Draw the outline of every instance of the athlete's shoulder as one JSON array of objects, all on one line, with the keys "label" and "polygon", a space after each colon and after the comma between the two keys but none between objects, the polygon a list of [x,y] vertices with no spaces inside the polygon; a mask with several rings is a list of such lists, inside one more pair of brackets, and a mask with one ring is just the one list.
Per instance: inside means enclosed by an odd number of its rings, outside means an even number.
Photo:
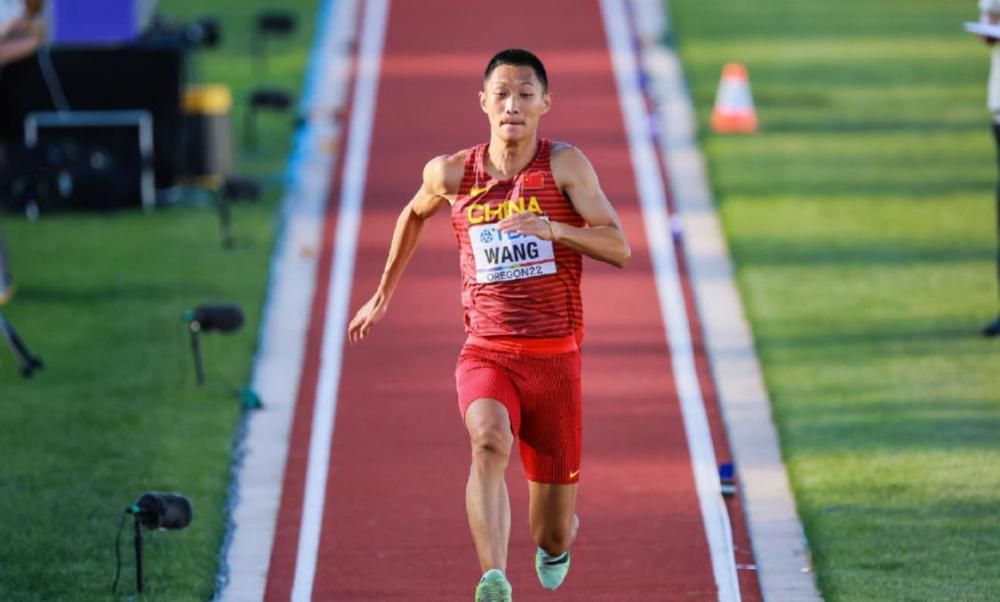
[{"label": "athlete's shoulder", "polygon": [[550,154],[550,160],[554,166],[558,163],[560,167],[572,169],[583,167],[590,167],[590,162],[582,150],[576,146],[566,142],[558,141],[552,143]]},{"label": "athlete's shoulder", "polygon": [[554,157],[557,155],[563,155],[569,152],[578,151],[580,150],[575,146],[565,141],[551,140],[549,141],[550,149],[550,156]]},{"label": "athlete's shoulder", "polygon": [[592,165],[582,150],[571,144],[564,142],[553,142],[550,154],[551,169],[557,182],[563,182],[574,179],[580,176],[588,176],[594,172]]},{"label": "athlete's shoulder", "polygon": [[440,195],[448,195],[457,193],[462,181],[467,156],[470,151],[467,149],[448,155],[437,156],[428,161],[423,170],[423,180],[425,188],[432,193]]}]

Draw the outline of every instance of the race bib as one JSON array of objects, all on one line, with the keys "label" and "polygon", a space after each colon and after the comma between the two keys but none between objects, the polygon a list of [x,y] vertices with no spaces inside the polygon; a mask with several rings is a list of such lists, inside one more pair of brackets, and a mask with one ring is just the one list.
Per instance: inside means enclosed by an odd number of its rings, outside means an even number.
[{"label": "race bib", "polygon": [[523,279],[557,273],[552,242],[529,235],[504,232],[498,229],[494,223],[470,227],[468,231],[476,266],[476,279],[478,283],[491,283]]}]

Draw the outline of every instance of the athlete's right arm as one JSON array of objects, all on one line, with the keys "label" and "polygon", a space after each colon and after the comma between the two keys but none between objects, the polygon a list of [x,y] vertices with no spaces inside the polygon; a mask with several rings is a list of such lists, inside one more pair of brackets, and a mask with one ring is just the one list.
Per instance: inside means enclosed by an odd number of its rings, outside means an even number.
[{"label": "athlete's right arm", "polygon": [[348,340],[353,344],[363,340],[374,326],[383,318],[404,270],[418,244],[425,220],[430,217],[457,194],[462,177],[464,162],[464,152],[456,155],[435,157],[424,167],[422,185],[400,214],[394,229],[388,257],[380,283],[374,294],[356,313],[348,326]]}]

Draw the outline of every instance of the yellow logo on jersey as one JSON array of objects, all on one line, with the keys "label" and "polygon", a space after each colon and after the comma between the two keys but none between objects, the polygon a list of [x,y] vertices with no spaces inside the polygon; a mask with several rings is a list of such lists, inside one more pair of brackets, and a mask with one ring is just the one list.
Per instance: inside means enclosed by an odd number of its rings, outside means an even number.
[{"label": "yellow logo on jersey", "polygon": [[470,197],[476,197],[489,191],[494,185],[490,185],[485,187],[480,188],[474,187],[470,189],[469,194]]},{"label": "yellow logo on jersey", "polygon": [[528,211],[541,215],[543,214],[536,196],[531,196],[526,207],[524,197],[520,197],[517,202],[510,200],[505,200],[498,203],[472,203],[467,210],[467,219],[470,224],[477,224],[497,220],[501,220],[514,213]]},{"label": "yellow logo on jersey", "polygon": [[570,472],[569,477],[571,479],[575,478],[580,474],[581,470],[577,468],[577,470]]}]

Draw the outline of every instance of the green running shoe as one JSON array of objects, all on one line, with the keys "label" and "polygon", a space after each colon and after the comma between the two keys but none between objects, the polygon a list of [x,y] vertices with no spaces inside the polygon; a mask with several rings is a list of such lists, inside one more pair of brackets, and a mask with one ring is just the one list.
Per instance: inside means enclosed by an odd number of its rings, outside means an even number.
[{"label": "green running shoe", "polygon": [[542,549],[537,548],[535,562],[537,575],[540,582],[543,587],[548,590],[555,590],[561,585],[565,578],[570,567],[570,552],[567,551],[557,557],[552,557]]},{"label": "green running shoe", "polygon": [[479,584],[476,589],[475,602],[511,602],[512,598],[512,588],[502,571],[495,569],[491,569],[483,575]]}]

